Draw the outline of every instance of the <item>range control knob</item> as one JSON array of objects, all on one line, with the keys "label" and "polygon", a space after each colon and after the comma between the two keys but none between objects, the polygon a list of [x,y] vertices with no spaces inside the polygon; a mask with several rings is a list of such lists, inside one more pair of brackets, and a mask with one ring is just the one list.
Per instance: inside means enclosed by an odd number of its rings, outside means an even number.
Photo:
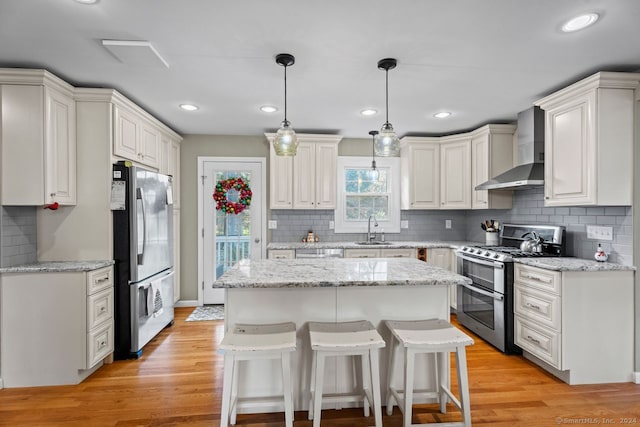
[{"label": "range control knob", "polygon": [[493,257],[495,259],[499,258],[499,254],[494,254]]},{"label": "range control knob", "polygon": [[484,256],[488,256],[486,257],[490,256],[490,251],[489,253],[488,251],[484,253]]}]

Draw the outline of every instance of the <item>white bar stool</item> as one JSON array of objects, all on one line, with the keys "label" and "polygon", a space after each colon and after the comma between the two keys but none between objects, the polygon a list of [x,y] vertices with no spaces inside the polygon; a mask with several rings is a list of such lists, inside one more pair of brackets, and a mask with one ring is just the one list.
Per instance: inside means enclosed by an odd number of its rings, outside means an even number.
[{"label": "white bar stool", "polygon": [[[375,427],[382,427],[382,419],[379,370],[379,360],[378,349],[385,346],[384,340],[368,320],[348,322],[309,322],[309,328],[311,347],[313,352],[310,388],[311,396],[308,415],[309,420],[313,420],[313,427],[320,427],[322,403],[353,402],[363,401],[365,418],[369,416],[369,406],[373,407],[375,422]],[[325,359],[333,356],[360,356],[362,373],[362,392],[326,394],[323,397],[323,390]],[[314,419],[314,408],[316,413]]]},{"label": "white bar stool", "polygon": [[290,353],[296,350],[296,325],[291,322],[286,323],[258,325],[248,324],[236,324],[226,333],[219,347],[219,351],[224,354],[224,369],[223,390],[220,427],[225,427],[236,424],[237,409],[242,403],[243,399],[237,397],[238,371],[238,365],[240,361],[263,359],[281,359],[283,390],[283,397],[247,398],[252,404],[280,402],[284,401],[285,423],[286,427],[293,427],[293,401],[291,375]]},{"label": "white bar stool", "polygon": [[[467,427],[471,426],[471,417],[465,347],[474,343],[473,339],[468,336],[445,320],[439,319],[406,321],[385,321],[386,325],[392,333],[389,348],[387,379],[388,388],[387,401],[387,414],[392,415],[394,399],[403,414],[403,427],[427,426],[432,425],[463,426]],[[435,398],[440,403],[440,413],[446,413],[447,397],[461,410],[463,422],[444,423],[412,424],[412,406],[414,396],[420,397]],[[435,353],[435,372],[436,390],[414,390],[414,368],[415,354]],[[404,349],[405,362],[404,369],[404,389],[400,391],[393,387],[393,378],[395,351],[396,345]],[[447,360],[450,352],[455,352],[458,384],[460,400],[457,399],[446,385],[449,376]]]}]

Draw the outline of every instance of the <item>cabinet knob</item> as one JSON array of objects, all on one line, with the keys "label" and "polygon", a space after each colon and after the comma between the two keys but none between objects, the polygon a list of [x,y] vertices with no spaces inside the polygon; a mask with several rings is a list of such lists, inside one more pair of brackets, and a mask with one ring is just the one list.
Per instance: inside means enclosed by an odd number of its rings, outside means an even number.
[{"label": "cabinet knob", "polygon": [[545,196],[545,200],[546,198],[547,200],[551,198],[549,196]]}]

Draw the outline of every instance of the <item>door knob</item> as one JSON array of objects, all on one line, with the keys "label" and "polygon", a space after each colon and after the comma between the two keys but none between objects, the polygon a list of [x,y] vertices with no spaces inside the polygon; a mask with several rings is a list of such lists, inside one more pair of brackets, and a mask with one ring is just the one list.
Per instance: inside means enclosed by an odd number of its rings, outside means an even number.
[{"label": "door knob", "polygon": [[256,243],[260,243],[260,238],[255,238],[254,241]]}]

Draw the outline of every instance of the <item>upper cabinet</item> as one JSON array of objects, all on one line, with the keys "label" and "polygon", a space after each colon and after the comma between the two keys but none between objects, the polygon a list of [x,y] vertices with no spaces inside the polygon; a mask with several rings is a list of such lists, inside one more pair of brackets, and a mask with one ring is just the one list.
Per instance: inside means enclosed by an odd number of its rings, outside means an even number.
[{"label": "upper cabinet", "polygon": [[272,145],[275,134],[266,134],[270,145],[270,209],[335,209],[336,205],[338,145],[342,137],[333,135],[298,134],[299,145],[296,156],[276,156]]},{"label": "upper cabinet", "polygon": [[134,111],[124,106],[115,106],[114,111],[114,116],[115,136],[113,148],[114,155],[128,160],[155,168],[160,168],[161,132],[157,127],[143,116]]},{"label": "upper cabinet", "polygon": [[600,72],[540,100],[536,104],[545,110],[545,206],[602,205],[632,205],[634,120],[634,106],[635,92],[640,82],[640,74],[626,73]]},{"label": "upper cabinet", "polygon": [[401,140],[401,189],[402,193],[401,202],[401,209],[438,209],[440,205],[440,145],[436,138],[406,137]]},{"label": "upper cabinet", "polygon": [[160,136],[160,163],[159,172],[168,175],[172,177],[171,182],[172,193],[173,197],[174,209],[180,209],[180,184],[179,180],[180,174],[180,139],[163,132]]},{"label": "upper cabinet", "polygon": [[41,205],[57,203],[61,205],[76,205],[76,118],[74,96],[74,88],[51,74],[42,70],[0,69],[0,87],[1,109],[0,138],[2,154],[2,181],[1,200],[3,205]]},{"label": "upper cabinet", "polygon": [[461,137],[457,136],[453,138],[446,137],[446,142],[441,143],[440,152],[440,166],[441,170],[440,189],[440,207],[443,209],[470,209],[472,193],[471,184],[471,138],[465,136]]},{"label": "upper cabinet", "polygon": [[515,125],[495,125],[491,124],[482,127],[472,132],[471,149],[472,169],[471,167],[472,209],[510,209],[512,205],[512,191],[503,191],[474,190],[476,186],[504,172],[513,166],[513,137],[516,127]]}]

